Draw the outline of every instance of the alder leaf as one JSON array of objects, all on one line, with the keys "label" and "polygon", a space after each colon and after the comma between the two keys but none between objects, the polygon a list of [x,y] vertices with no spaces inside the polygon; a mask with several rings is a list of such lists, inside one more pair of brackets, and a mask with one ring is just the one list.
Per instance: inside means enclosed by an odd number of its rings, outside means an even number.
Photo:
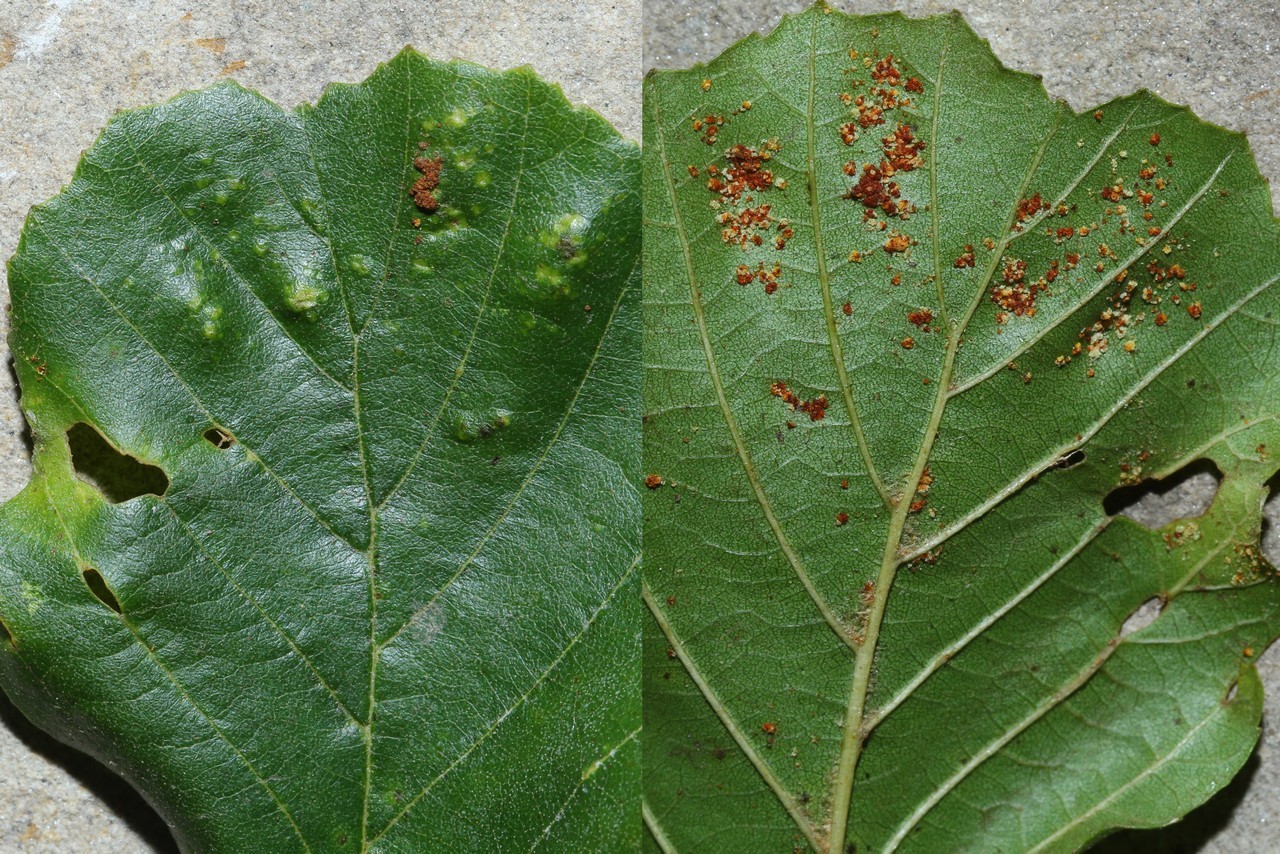
[{"label": "alder leaf", "polygon": [[[1172,822],[1226,784],[1256,744],[1263,696],[1253,661],[1280,632],[1280,587],[1258,550],[1261,507],[1276,469],[1279,241],[1269,195],[1244,140],[1144,92],[1078,114],[1048,98],[1037,78],[1004,69],[960,17],[847,16],[819,5],[735,46],[704,68],[651,74],[645,89],[645,549],[645,814],[648,846],[668,851],[1076,850],[1114,827],[1152,827]],[[1113,512],[1124,488],[1189,469],[1213,470],[1222,482],[1207,513],[1152,530]]]},{"label": "alder leaf", "polygon": [[[6,692],[35,723],[119,770],[159,809],[184,849],[233,851],[591,848],[602,839],[639,841],[638,538],[639,149],[526,69],[499,73],[463,63],[439,64],[407,49],[360,85],[331,85],[317,104],[288,112],[231,82],[114,118],[58,197],[32,211],[10,269],[14,354],[35,446],[33,482],[0,512],[0,667]],[[136,477],[105,474],[94,446]]]}]

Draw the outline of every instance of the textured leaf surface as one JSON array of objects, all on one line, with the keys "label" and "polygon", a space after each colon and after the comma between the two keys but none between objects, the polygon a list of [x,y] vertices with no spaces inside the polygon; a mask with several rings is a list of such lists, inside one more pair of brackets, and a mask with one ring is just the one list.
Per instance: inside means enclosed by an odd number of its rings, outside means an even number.
[{"label": "textured leaf surface", "polygon": [[[113,765],[158,807],[185,848],[201,850],[450,850],[599,847],[638,838],[638,780],[638,427],[639,153],[596,115],[576,108],[526,69],[501,74],[465,64],[436,64],[407,49],[360,86],[332,85],[318,104],[289,112],[230,83],[114,118],[59,197],[33,210],[10,268],[15,358],[35,443],[33,483],[0,511],[0,660],[6,692],[38,724]],[[123,452],[164,471],[156,493],[113,504],[74,471],[67,435],[92,428]],[[414,201],[409,191],[439,157],[438,187]]]},{"label": "textured leaf surface", "polygon": [[[957,15],[913,21],[897,15],[855,18],[818,6],[736,46],[706,67],[651,75],[645,90],[645,466],[651,487],[645,498],[645,793],[646,845],[664,850],[1073,850],[1114,827],[1168,824],[1227,783],[1256,743],[1262,695],[1252,661],[1280,631],[1280,589],[1257,551],[1261,507],[1277,465],[1277,293],[1280,247],[1268,192],[1244,141],[1144,92],[1078,115],[1047,97],[1037,78],[1007,71]],[[1206,514],[1152,531],[1103,507],[1115,488],[1169,475],[1192,463],[1218,469],[1222,485]],[[1160,611],[1145,627],[1130,615]]]}]

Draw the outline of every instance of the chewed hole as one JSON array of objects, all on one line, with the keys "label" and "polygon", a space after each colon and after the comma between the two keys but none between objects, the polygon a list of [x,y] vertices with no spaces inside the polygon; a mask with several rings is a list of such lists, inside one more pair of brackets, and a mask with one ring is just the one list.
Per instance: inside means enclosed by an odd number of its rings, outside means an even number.
[{"label": "chewed hole", "polygon": [[1104,511],[1110,516],[1123,515],[1150,529],[1160,529],[1175,520],[1202,516],[1211,506],[1222,479],[1222,474],[1211,460],[1203,459],[1192,462],[1165,478],[1144,480],[1136,484],[1119,487],[1106,496],[1103,502]]},{"label": "chewed hole", "polygon": [[79,478],[98,489],[110,503],[120,503],[147,494],[163,496],[169,487],[169,479],[159,467],[142,462],[117,450],[92,426],[82,422],[74,425],[66,432],[71,453],[73,466]]},{"label": "chewed hole", "polygon": [[107,585],[105,580],[99,571],[92,567],[85,567],[82,571],[82,576],[86,584],[95,597],[112,610],[118,614],[122,614],[122,609],[116,597]]},{"label": "chewed hole", "polygon": [[1077,448],[1068,452],[1055,461],[1051,468],[1062,470],[1073,469],[1083,463],[1086,459],[1086,455],[1084,451]]},{"label": "chewed hole", "polygon": [[1120,629],[1120,637],[1124,638],[1149,626],[1160,616],[1164,602],[1158,597],[1152,597],[1144,602],[1127,617]]},{"label": "chewed hole", "polygon": [[219,450],[224,450],[232,447],[235,443],[235,438],[231,435],[218,427],[214,427],[209,429],[203,434],[203,438]]},{"label": "chewed hole", "polygon": [[1263,506],[1261,529],[1261,549],[1265,557],[1275,566],[1280,566],[1280,472],[1276,473],[1265,484],[1268,496]]}]

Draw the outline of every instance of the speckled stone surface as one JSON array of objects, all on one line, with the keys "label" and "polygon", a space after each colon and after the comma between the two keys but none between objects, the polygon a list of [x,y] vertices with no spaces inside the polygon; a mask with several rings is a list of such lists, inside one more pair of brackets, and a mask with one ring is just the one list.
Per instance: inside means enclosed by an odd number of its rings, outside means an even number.
[{"label": "speckled stone surface", "polygon": [[[463,58],[501,69],[526,64],[563,88],[571,101],[594,107],[629,137],[639,138],[640,0],[521,0],[484,4],[454,0],[419,0],[395,3],[372,0],[226,0],[219,2],[149,0],[0,0],[0,260],[13,254],[27,208],[55,194],[71,176],[78,157],[115,111],[165,100],[184,90],[204,87],[229,76],[288,107],[317,98],[328,81],[358,82],[407,43],[438,59]],[[99,765],[34,730],[0,694],[0,852],[125,852],[174,850],[166,827],[128,786]],[[29,458],[11,373],[0,369],[0,501],[18,492],[29,479]]]},{"label": "speckled stone surface", "polygon": [[[1103,0],[1082,5],[1054,1],[966,0],[831,0],[831,6],[848,12],[866,14],[898,10],[914,18],[959,9],[978,34],[988,39],[1005,66],[1042,75],[1047,91],[1079,111],[1145,87],[1173,103],[1189,105],[1200,117],[1248,134],[1261,171],[1271,181],[1274,203],[1280,203],[1280,5],[1273,0],[1240,4],[1231,0]],[[1111,852],[1214,852],[1248,854],[1280,851],[1280,643],[1260,659],[1259,668],[1269,696],[1261,745],[1234,782],[1182,823],[1158,832],[1117,834],[1095,849]],[[771,30],[783,14],[803,10],[807,0],[701,0],[645,0],[644,25],[645,68],[681,68],[707,61],[750,32]],[[1206,510],[1217,487],[1212,474],[1194,475],[1163,494],[1149,495],[1125,513],[1152,526]],[[1280,498],[1272,498],[1265,511],[1269,524],[1263,548],[1273,562],[1280,564]]]}]

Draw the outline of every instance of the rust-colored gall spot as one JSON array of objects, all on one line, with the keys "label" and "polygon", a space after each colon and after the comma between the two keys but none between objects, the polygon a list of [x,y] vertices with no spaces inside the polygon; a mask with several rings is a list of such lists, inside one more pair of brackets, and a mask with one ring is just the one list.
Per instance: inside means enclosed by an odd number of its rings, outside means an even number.
[{"label": "rust-colored gall spot", "polygon": [[842,306],[842,311],[845,316],[851,316],[853,312],[851,302],[846,301]]},{"label": "rust-colored gall spot", "polygon": [[1149,139],[1149,143],[1153,146],[1158,146],[1161,141],[1161,137],[1159,133],[1153,133]]},{"label": "rust-colored gall spot", "polygon": [[916,76],[908,79],[904,86],[906,90],[914,94],[919,94],[923,92],[923,86],[920,80]]},{"label": "rust-colored gall spot", "polygon": [[869,608],[874,604],[876,595],[876,583],[873,581],[866,581],[861,589],[859,598],[864,607]]},{"label": "rust-colored gall spot", "polygon": [[776,734],[777,730],[776,724],[772,722],[764,722],[761,726],[762,731],[767,735],[772,736]]},{"label": "rust-colored gall spot", "polygon": [[842,479],[839,487],[843,490],[847,490],[849,487],[849,479]]},{"label": "rust-colored gall spot", "polygon": [[883,246],[885,252],[891,254],[906,252],[910,245],[910,238],[906,235],[896,232],[891,232]]},{"label": "rust-colored gall spot", "polygon": [[1103,118],[1103,111],[1099,110],[1094,113],[1094,119],[1100,122]]},{"label": "rust-colored gall spot", "polygon": [[1200,302],[1196,301],[1187,306],[1187,313],[1194,319],[1200,319],[1202,315],[1202,307]]},{"label": "rust-colored gall spot", "polygon": [[915,137],[910,127],[904,124],[899,124],[892,134],[882,138],[882,146],[886,161],[894,171],[903,172],[913,171],[924,164],[920,154],[926,147],[925,143]]},{"label": "rust-colored gall spot", "polygon": [[1023,259],[1007,259],[1002,274],[1002,284],[993,286],[990,290],[991,300],[1005,311],[1017,316],[1034,316],[1036,312],[1035,304],[1039,293],[1048,289],[1048,281],[1044,278],[1029,283],[1026,278],[1027,264]]},{"label": "rust-colored gall spot", "polygon": [[[808,401],[801,400],[784,382],[779,381],[772,384],[770,390],[772,395],[784,401],[792,411],[798,411],[808,415],[811,421],[820,421],[824,419],[829,402],[824,393]],[[793,422],[787,422],[788,428],[793,430],[795,426]]]},{"label": "rust-colored gall spot", "polygon": [[964,248],[964,252],[954,261],[954,268],[970,268],[974,267],[976,263],[976,259],[973,246],[968,243]]},{"label": "rust-colored gall spot", "polygon": [[908,337],[901,340],[900,345],[904,350],[910,350],[914,348],[916,343],[913,337]]},{"label": "rust-colored gall spot", "polygon": [[434,158],[419,157],[414,159],[413,165],[421,174],[410,190],[410,196],[418,207],[425,212],[431,213],[437,210],[440,204],[434,193],[439,185],[442,163],[442,159],[438,156]]},{"label": "rust-colored gall spot", "polygon": [[1019,202],[1016,212],[1016,216],[1019,223],[1025,223],[1042,211],[1050,209],[1050,204],[1044,201],[1038,192],[1032,196]]},{"label": "rust-colored gall spot", "polygon": [[931,325],[934,320],[934,314],[931,309],[925,308],[907,313],[907,318],[908,322],[925,332],[933,331]]},{"label": "rust-colored gall spot", "polygon": [[664,479],[657,473],[646,476],[645,483],[646,487],[652,490],[657,489],[664,485]]},{"label": "rust-colored gall spot", "polygon": [[836,514],[835,519],[837,526],[843,526],[848,523],[849,518],[848,513],[841,511]]}]

